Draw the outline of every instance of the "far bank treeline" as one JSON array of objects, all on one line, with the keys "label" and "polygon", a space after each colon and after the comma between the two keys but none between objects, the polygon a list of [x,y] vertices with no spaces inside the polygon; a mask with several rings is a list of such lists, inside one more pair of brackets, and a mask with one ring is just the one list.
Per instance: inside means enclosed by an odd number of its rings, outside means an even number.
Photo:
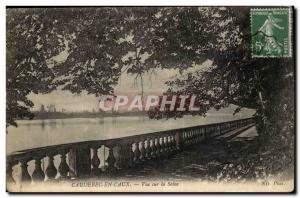
[{"label": "far bank treeline", "polygon": [[[217,7],[106,7],[96,8],[88,7],[86,8],[7,8],[7,19],[7,126],[12,125],[17,126],[15,120],[19,118],[33,118],[30,108],[34,105],[28,98],[28,93],[48,93],[58,88],[66,90],[79,94],[84,91],[97,96],[105,94],[113,94],[113,88],[118,82],[120,75],[124,72],[135,76],[135,83],[140,83],[143,93],[144,73],[153,72],[155,68],[176,69],[186,74],[168,83],[168,94],[198,95],[199,103],[207,106],[194,114],[205,115],[206,111],[211,108],[219,109],[232,104],[237,105],[236,114],[243,107],[256,109],[256,116],[261,142],[282,145],[292,148],[294,127],[294,67],[292,58],[251,58],[250,8],[246,7],[239,8]],[[186,73],[187,69],[194,64],[200,64],[208,60],[212,61],[212,66],[209,70]],[[60,60],[56,57],[63,52],[67,55],[65,59]],[[185,114],[192,112],[181,112]]]}]

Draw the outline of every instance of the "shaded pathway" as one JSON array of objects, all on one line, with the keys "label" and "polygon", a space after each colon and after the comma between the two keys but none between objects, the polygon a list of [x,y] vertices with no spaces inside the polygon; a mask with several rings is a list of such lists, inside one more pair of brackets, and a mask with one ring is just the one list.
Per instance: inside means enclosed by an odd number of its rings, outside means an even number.
[{"label": "shaded pathway", "polygon": [[229,135],[219,137],[198,145],[195,145],[178,153],[162,162],[154,162],[138,167],[134,170],[126,171],[126,173],[121,173],[120,177],[136,179],[140,178],[141,179],[146,178],[170,180],[211,180],[215,180],[222,169],[227,166],[233,166],[232,162],[236,160],[237,156],[240,156],[241,152],[246,155],[253,151],[252,143],[255,142],[255,138],[257,135],[255,126],[252,127],[241,132],[241,131],[230,132]]}]

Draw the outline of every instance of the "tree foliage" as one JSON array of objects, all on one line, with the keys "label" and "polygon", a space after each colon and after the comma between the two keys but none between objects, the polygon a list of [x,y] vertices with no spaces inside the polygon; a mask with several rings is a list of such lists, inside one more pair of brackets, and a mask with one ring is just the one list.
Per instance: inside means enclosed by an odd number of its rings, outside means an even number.
[{"label": "tree foliage", "polygon": [[[19,9],[8,9],[7,14],[7,124],[16,125],[15,119],[33,117],[29,110],[33,105],[27,97],[29,93],[47,93],[60,86],[64,89],[78,94],[84,91],[98,96],[102,94],[112,94],[122,72],[126,72],[133,75],[143,83],[143,74],[157,68],[167,68],[178,69],[182,74],[179,78],[168,82],[169,90],[168,94],[183,94],[188,95],[197,94],[198,104],[203,104],[203,108],[195,114],[205,115],[209,108],[219,109],[232,104],[237,106],[236,113],[242,108],[251,108],[256,110],[256,117],[259,131],[263,136],[283,138],[290,144],[293,140],[289,137],[293,130],[294,114],[294,70],[292,58],[251,58],[250,12],[250,8],[244,7],[229,8],[225,7],[185,7],[123,8],[67,8]],[[208,69],[189,72],[189,68],[209,60],[212,64]],[[67,53],[66,57],[58,62],[56,57],[62,52]],[[167,112],[162,112],[169,116],[178,116]],[[182,112],[186,114],[191,112]]]},{"label": "tree foliage", "polygon": [[120,63],[121,59],[121,53],[124,53],[118,45],[118,41],[121,36],[121,18],[118,17],[119,13],[118,9],[106,8],[88,8],[84,9],[76,9],[68,10],[64,9],[62,13],[70,13],[67,17],[65,16],[59,20],[67,21],[65,28],[68,32],[64,34],[67,47],[65,50],[68,55],[66,59],[55,65],[55,69],[56,75],[62,78],[58,80],[63,86],[63,90],[69,90],[73,93],[80,94],[84,89],[89,94],[94,94],[97,96],[100,94],[112,94],[113,90],[113,85],[116,85],[121,71],[121,67]]},{"label": "tree foliage", "polygon": [[[235,113],[239,112],[242,108],[250,108],[256,110],[255,117],[257,123],[257,127],[261,143],[266,149],[270,148],[274,148],[274,145],[284,145],[289,148],[289,152],[293,152],[294,114],[294,67],[293,58],[252,58],[251,55],[250,12],[250,8],[236,8],[221,10],[216,11],[213,9],[209,11],[209,19],[214,21],[214,26],[210,27],[202,34],[198,29],[205,29],[202,24],[205,21],[200,21],[198,26],[195,21],[199,18],[199,12],[183,12],[186,13],[191,13],[186,21],[182,18],[177,23],[184,24],[185,28],[180,29],[180,25],[170,25],[177,34],[176,38],[167,38],[166,42],[169,49],[166,56],[171,57],[172,54],[179,54],[184,55],[185,59],[180,57],[176,62],[181,65],[195,63],[201,63],[202,58],[212,60],[212,65],[209,69],[190,72],[186,72],[179,78],[172,81],[168,82],[170,90],[169,94],[197,94],[200,104],[203,104],[203,111],[199,110],[198,114],[205,115],[206,111],[211,108],[219,109],[227,106],[233,104],[237,106]],[[196,51],[203,46],[203,54]],[[202,39],[198,40],[192,36],[202,38],[207,38],[203,41]],[[206,36],[204,35],[208,31],[210,35]],[[218,16],[215,19],[211,16]],[[205,24],[210,24],[207,20]],[[174,24],[174,21],[169,24]],[[221,20],[217,22],[215,20]]]},{"label": "tree foliage", "polygon": [[50,58],[60,53],[64,47],[63,41],[58,34],[61,30],[57,24],[52,13],[47,10],[38,9],[34,10],[22,9],[9,9],[7,12],[7,33],[6,47],[7,51],[6,58],[6,71],[7,77],[6,81],[7,91],[7,101],[6,105],[7,115],[7,125],[16,125],[15,118],[32,118],[33,114],[28,110],[34,105],[27,97],[29,93],[46,93],[55,89],[56,85],[53,81],[55,76],[51,67],[49,67],[49,62]]}]

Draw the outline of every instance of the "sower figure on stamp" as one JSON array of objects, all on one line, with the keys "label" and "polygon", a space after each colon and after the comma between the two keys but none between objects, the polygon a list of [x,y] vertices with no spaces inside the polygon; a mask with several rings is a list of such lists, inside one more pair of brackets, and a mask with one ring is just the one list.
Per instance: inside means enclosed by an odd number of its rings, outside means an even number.
[{"label": "sower figure on stamp", "polygon": [[274,33],[273,29],[276,28],[282,30],[285,28],[276,24],[281,21],[280,19],[273,17],[272,13],[269,13],[267,18],[262,26],[260,27],[259,32],[261,32],[264,34],[265,38],[265,45],[263,50],[266,51],[267,54],[272,54],[272,52],[277,52],[275,53],[281,54],[282,50],[283,44],[277,41],[276,40],[274,37]]}]

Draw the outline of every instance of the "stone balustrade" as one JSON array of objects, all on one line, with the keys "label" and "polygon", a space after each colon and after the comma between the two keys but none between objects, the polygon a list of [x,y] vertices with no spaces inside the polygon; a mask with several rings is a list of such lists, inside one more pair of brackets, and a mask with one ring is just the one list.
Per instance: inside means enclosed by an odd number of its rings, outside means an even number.
[{"label": "stone balustrade", "polygon": [[[171,130],[132,136],[112,139],[83,142],[43,147],[20,151],[7,156],[7,182],[16,182],[13,176],[13,166],[19,166],[20,170],[20,183],[29,183],[44,182],[56,180],[66,180],[74,178],[97,176],[115,174],[120,170],[132,168],[136,166],[141,166],[149,161],[154,161],[167,158],[185,148],[203,141],[239,128],[250,126],[254,124],[253,118],[232,121]],[[30,174],[28,170],[28,164],[34,160],[34,165],[33,172]],[[55,158],[59,162],[55,167]]]}]

